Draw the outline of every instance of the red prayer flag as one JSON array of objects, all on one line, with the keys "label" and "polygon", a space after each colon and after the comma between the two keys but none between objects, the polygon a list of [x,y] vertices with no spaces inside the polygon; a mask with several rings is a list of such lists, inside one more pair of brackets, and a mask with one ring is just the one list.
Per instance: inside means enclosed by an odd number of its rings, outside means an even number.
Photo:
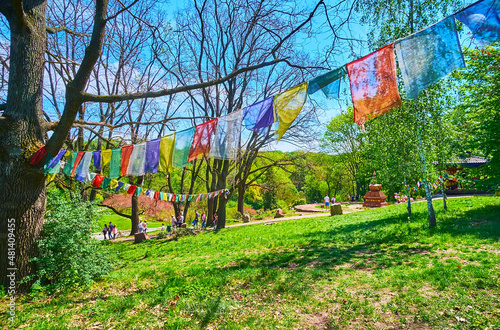
[{"label": "red prayer flag", "polygon": [[207,156],[209,154],[212,141],[217,124],[217,118],[216,118],[195,127],[195,132],[191,148],[189,152],[188,158],[188,162],[200,157]]},{"label": "red prayer flag", "polygon": [[100,187],[104,178],[104,176],[97,174],[94,179],[92,183],[92,185],[96,187]]},{"label": "red prayer flag", "polygon": [[75,161],[73,167],[71,174],[71,176],[72,178],[75,174],[75,172],[82,158],[85,153],[84,151],[79,151],[78,153]]},{"label": "red prayer flag", "polygon": [[45,156],[46,158],[47,152],[45,148],[45,145],[41,146],[31,158],[30,163],[31,165],[35,165],[39,163]]},{"label": "red prayer flag", "polygon": [[131,185],[127,191],[128,194],[130,195],[134,194],[137,187],[138,186],[132,185]]},{"label": "red prayer flag", "polygon": [[160,192],[156,191],[154,193],[154,199],[157,200],[159,199],[159,193]]},{"label": "red prayer flag", "polygon": [[121,154],[121,175],[124,176],[127,174],[127,170],[130,158],[131,155],[134,147],[134,145],[130,145],[122,147]]},{"label": "red prayer flag", "polygon": [[401,101],[397,86],[396,73],[396,67],[393,43],[381,48],[374,52],[346,65],[350,81],[351,93],[354,110],[354,122],[363,128],[365,121],[379,116],[385,113],[392,108],[401,105]]}]

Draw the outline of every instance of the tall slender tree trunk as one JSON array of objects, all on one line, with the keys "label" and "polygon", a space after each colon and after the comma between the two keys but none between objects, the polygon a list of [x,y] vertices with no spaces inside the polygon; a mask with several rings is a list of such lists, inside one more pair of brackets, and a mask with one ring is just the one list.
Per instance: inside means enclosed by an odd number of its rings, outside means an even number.
[{"label": "tall slender tree trunk", "polygon": [[131,224],[132,226],[130,234],[131,235],[138,233],[139,215],[139,205],[138,196],[133,195],[131,198]]},{"label": "tall slender tree trunk", "polygon": [[238,200],[237,209],[239,213],[244,214],[244,207],[245,189],[245,185],[243,182],[239,185],[238,186]]},{"label": "tall slender tree trunk", "polygon": [[46,204],[46,196],[45,179],[43,173],[43,162],[35,166],[28,165],[30,158],[44,142],[43,113],[42,103],[44,59],[46,48],[46,23],[45,19],[46,1],[22,1],[26,15],[11,13],[7,18],[10,24],[11,38],[9,81],[6,109],[0,121],[0,284],[9,289],[12,280],[8,275],[15,274],[15,291],[27,289],[29,283],[20,284],[22,279],[33,272],[35,266],[29,260],[37,255],[36,241],[41,233]]}]

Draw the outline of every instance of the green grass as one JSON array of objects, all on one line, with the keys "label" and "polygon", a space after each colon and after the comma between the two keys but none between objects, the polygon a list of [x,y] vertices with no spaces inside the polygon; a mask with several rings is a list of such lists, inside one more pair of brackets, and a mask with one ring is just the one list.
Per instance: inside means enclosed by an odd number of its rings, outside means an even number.
[{"label": "green grass", "polygon": [[[99,222],[99,231],[103,229],[104,224],[108,224],[111,222],[117,225],[119,230],[131,230],[131,220],[120,216],[116,214],[111,211],[106,210],[99,213],[100,217]],[[167,227],[167,221],[154,221],[148,218],[147,220],[148,224],[148,228],[152,228],[161,227],[163,222]],[[142,217],[140,218],[144,220],[146,218]]]},{"label": "green grass", "polygon": [[[118,262],[116,268],[107,278],[88,289],[74,290],[48,297],[20,297],[15,324],[9,324],[4,313],[0,319],[0,324],[37,329],[72,328],[205,329],[269,329],[282,328],[305,329],[369,329],[373,328],[500,329],[500,198],[488,197],[449,199],[449,210],[444,212],[441,201],[434,201],[438,223],[436,228],[428,230],[426,203],[414,203],[412,220],[408,220],[404,204],[339,216],[292,220],[274,224],[246,226],[182,237],[177,240],[150,240],[140,244],[118,243],[105,246]],[[8,301],[4,298],[0,301],[5,307]]]}]

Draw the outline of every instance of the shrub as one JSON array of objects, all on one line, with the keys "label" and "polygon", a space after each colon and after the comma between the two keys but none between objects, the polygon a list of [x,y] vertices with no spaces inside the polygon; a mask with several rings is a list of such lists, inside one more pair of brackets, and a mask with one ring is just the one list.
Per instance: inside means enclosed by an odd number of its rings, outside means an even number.
[{"label": "shrub", "polygon": [[33,290],[47,289],[49,291],[54,291],[71,287],[88,285],[110,271],[112,267],[107,257],[102,244],[91,236],[91,229],[97,227],[96,208],[95,204],[88,202],[83,202],[78,194],[72,193],[67,196],[59,191],[48,195],[47,203],[46,222],[43,227],[42,236],[38,242],[39,254],[34,260],[37,265],[37,272],[27,280],[34,281]]},{"label": "shrub", "polygon": [[158,231],[158,233],[156,237],[158,239],[163,239],[167,237],[168,236],[168,232],[167,234],[166,230],[162,230],[164,231]]},{"label": "shrub", "polygon": [[289,207],[287,203],[285,202],[287,201],[282,200],[278,200],[277,205],[277,207],[283,210],[283,211],[287,211]]}]

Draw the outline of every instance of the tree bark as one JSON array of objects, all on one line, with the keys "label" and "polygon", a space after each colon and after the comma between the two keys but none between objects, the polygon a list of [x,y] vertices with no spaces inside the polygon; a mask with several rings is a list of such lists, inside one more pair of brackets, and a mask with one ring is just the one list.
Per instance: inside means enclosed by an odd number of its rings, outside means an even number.
[{"label": "tree bark", "polygon": [[132,203],[131,212],[131,226],[132,224],[130,235],[134,235],[134,234],[138,233],[139,215],[139,205],[138,196],[133,195],[131,198],[131,205]]},{"label": "tree bark", "polygon": [[[36,166],[29,165],[30,158],[43,143],[44,134],[42,104],[43,88],[44,56],[46,49],[45,19],[46,1],[23,1],[23,10],[2,7],[2,14],[9,20],[11,35],[9,82],[6,110],[4,112],[4,118],[0,119],[0,284],[8,289],[11,282],[7,275],[15,273],[15,291],[22,291],[29,287],[30,283],[21,284],[21,280],[34,271],[34,264],[29,261],[37,254],[36,241],[41,233],[46,204],[46,196],[45,179],[43,173],[43,160]],[[12,259],[8,258],[12,248],[15,252]],[[7,226],[14,222],[14,227]]]}]

